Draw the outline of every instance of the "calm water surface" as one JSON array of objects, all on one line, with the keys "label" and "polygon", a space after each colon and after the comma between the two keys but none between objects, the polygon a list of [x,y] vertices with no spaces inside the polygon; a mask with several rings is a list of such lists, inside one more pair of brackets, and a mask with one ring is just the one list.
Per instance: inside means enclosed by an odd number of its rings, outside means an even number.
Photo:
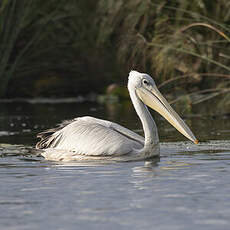
[{"label": "calm water surface", "polygon": [[187,141],[175,130],[158,116],[155,117],[159,130],[161,143],[161,158],[146,162],[142,161],[136,162],[105,164],[90,163],[82,164],[76,162],[64,163],[47,162],[35,152],[31,152],[32,148],[36,142],[36,133],[42,130],[53,126],[62,120],[73,118],[77,116],[90,115],[115,121],[129,128],[141,133],[141,126],[133,110],[131,105],[115,106],[101,106],[86,103],[82,104],[73,103],[53,104],[6,103],[0,103],[0,229],[8,230],[19,229],[108,229],[156,229],[169,230],[188,229],[229,229],[230,220],[230,116],[207,116],[195,111],[193,116],[185,117],[187,122],[192,128],[197,137],[201,140],[201,144],[195,145]]}]

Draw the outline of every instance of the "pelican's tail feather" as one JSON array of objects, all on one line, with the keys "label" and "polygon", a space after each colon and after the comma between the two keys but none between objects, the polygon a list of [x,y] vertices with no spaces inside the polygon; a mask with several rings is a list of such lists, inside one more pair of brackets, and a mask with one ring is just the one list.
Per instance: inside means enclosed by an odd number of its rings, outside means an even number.
[{"label": "pelican's tail feather", "polygon": [[46,130],[42,132],[38,133],[37,138],[38,138],[42,139],[36,144],[36,148],[39,149],[54,148],[59,143],[61,136],[61,134],[60,133],[56,133],[65,127],[69,124],[75,120],[67,120],[65,121],[64,121],[56,127],[51,129]]}]

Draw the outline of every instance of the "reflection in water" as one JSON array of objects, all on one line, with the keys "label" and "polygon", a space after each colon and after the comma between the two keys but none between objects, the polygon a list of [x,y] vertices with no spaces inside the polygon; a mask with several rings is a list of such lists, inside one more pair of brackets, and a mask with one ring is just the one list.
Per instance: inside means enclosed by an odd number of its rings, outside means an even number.
[{"label": "reflection in water", "polygon": [[192,165],[193,164],[183,162],[175,161],[170,161],[166,162],[167,166],[162,166],[161,169],[166,170],[175,170],[185,168]]},{"label": "reflection in water", "polygon": [[151,159],[151,161],[145,161],[143,166],[139,166],[135,167],[132,169],[134,174],[132,175],[134,176],[138,176],[139,174],[141,175],[142,173],[155,172],[155,171],[158,166],[158,162],[160,162],[160,157],[156,157],[155,159]]}]

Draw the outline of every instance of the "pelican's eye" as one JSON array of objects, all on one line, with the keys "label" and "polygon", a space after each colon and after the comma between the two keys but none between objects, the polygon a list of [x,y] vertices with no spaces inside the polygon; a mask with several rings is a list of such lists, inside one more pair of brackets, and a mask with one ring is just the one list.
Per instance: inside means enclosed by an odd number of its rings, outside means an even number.
[{"label": "pelican's eye", "polygon": [[147,86],[149,86],[149,82],[145,79],[143,79],[143,84]]}]

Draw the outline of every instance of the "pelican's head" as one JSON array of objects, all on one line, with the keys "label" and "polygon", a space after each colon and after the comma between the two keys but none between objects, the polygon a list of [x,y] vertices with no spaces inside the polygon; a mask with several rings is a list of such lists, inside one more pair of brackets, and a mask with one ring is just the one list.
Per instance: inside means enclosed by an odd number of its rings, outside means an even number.
[{"label": "pelican's head", "polygon": [[137,71],[133,70],[129,72],[128,87],[129,91],[132,91],[134,89],[143,88],[147,88],[147,89],[151,87],[151,86],[155,86],[155,83],[153,79],[149,75],[145,73],[141,73]]},{"label": "pelican's head", "polygon": [[128,87],[128,89],[130,93],[134,91],[136,96],[140,99],[143,103],[159,113],[170,123],[180,132],[185,136],[192,141],[197,144],[199,142],[198,141],[189,128],[169,104],[159,91],[156,86],[155,82],[154,81],[148,74],[144,73],[140,73],[137,71],[132,70],[129,74]]}]

